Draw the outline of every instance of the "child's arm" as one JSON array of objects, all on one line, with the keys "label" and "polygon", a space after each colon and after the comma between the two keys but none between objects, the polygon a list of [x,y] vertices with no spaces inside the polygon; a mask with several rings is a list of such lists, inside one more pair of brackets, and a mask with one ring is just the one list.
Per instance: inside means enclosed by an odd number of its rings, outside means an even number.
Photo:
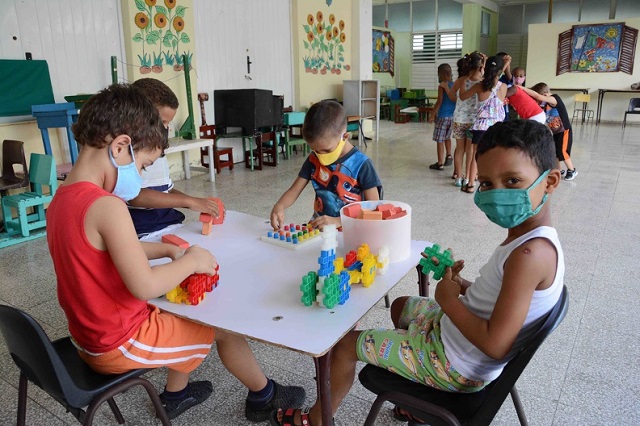
[{"label": "child's arm", "polygon": [[466,90],[461,87],[460,89],[459,96],[460,100],[466,100],[470,98],[474,95],[475,95],[479,94],[482,88],[482,84],[480,83],[476,83],[467,90]]},{"label": "child's arm", "polygon": [[[187,277],[194,273],[215,274],[216,258],[206,250],[196,246],[190,248],[180,257],[177,252],[166,245],[158,245],[150,249],[141,245],[138,239],[126,205],[114,197],[101,197],[88,210],[85,220],[85,233],[92,246],[99,250],[108,252],[126,286],[133,295],[142,300],[148,300],[162,295],[176,286]],[[147,256],[156,257],[163,254],[179,258],[172,262],[151,267]],[[145,247],[151,251],[145,253]]]},{"label": "child's arm", "polygon": [[448,269],[444,279],[437,285],[435,297],[444,312],[467,339],[485,354],[494,359],[502,359],[509,353],[517,336],[521,329],[529,309],[534,291],[538,288],[542,289],[547,288],[554,281],[557,264],[557,254],[550,242],[541,238],[528,241],[513,251],[504,265],[504,274],[501,290],[489,321],[475,315],[459,300],[460,286],[451,280],[452,272]]},{"label": "child's arm", "polygon": [[[317,217],[310,222],[314,228],[318,228],[322,230],[325,225],[335,224],[337,227],[341,227],[341,218],[326,215],[322,215]],[[373,187],[363,191],[363,201],[380,200],[379,192],[377,187]]]},{"label": "child's arm", "polygon": [[[447,95],[451,101],[456,102],[457,100],[457,95],[458,91],[466,79],[465,77],[461,77],[456,80],[450,90],[448,87],[443,87],[444,90]],[[442,88],[442,83],[441,86]]]},{"label": "child's arm", "polygon": [[535,100],[539,102],[545,102],[552,107],[556,107],[557,103],[556,99],[552,96],[548,95],[543,95],[536,92],[530,89],[525,87],[521,87],[522,90]]},{"label": "child's arm", "polygon": [[499,88],[498,89],[496,96],[504,103],[507,93],[508,88],[506,84],[501,84]]},{"label": "child's arm", "polygon": [[284,210],[289,207],[295,202],[306,186],[309,180],[303,178],[298,176],[294,181],[292,185],[279,199],[274,206],[270,214],[271,224],[274,230],[279,230],[284,224]]},{"label": "child's arm", "polygon": [[434,114],[432,114],[430,119],[429,122],[432,123],[437,115],[440,107],[443,101],[444,89],[441,85],[438,88],[438,95],[437,100],[433,108],[434,108]]},{"label": "child's arm", "polygon": [[147,188],[143,188],[137,197],[129,201],[130,205],[135,207],[156,208],[187,208],[194,211],[209,214],[217,218],[219,214],[217,203],[206,198],[200,198],[187,195],[176,189],[172,189],[167,193]]}]

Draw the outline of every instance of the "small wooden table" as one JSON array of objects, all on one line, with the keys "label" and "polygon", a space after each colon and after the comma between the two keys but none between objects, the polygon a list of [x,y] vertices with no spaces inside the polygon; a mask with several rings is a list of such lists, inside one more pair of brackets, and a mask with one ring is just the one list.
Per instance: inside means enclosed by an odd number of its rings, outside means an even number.
[{"label": "small wooden table", "polygon": [[[190,179],[191,177],[188,151],[192,149],[207,147],[209,159],[213,159],[213,147],[214,139],[185,139],[178,137],[169,139],[169,148],[164,151],[165,154],[169,154],[178,152],[182,152],[185,175],[185,179]],[[210,166],[209,169],[209,178],[210,182],[215,182],[215,168]]]},{"label": "small wooden table", "polygon": [[432,115],[435,114],[435,107],[433,106],[421,106],[423,107],[418,107],[419,121],[421,122],[425,122],[423,121],[429,122]]}]

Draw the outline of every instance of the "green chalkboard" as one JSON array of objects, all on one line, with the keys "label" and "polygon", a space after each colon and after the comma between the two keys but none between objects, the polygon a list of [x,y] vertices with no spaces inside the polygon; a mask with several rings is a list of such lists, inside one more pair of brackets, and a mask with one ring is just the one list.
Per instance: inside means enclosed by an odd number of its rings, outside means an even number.
[{"label": "green chalkboard", "polygon": [[8,60],[0,59],[0,117],[31,115],[31,105],[51,104],[55,102],[47,62],[43,60]]}]

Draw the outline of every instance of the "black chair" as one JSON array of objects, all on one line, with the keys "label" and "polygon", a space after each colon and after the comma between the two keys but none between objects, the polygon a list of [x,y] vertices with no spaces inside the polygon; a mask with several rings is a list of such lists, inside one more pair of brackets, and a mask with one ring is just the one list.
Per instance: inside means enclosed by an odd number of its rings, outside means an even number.
[{"label": "black chair", "polygon": [[500,376],[480,392],[463,394],[442,391],[414,382],[375,366],[369,365],[362,369],[359,375],[360,382],[368,389],[378,395],[365,422],[365,426],[373,425],[383,403],[389,401],[432,426],[474,425],[472,426],[489,425],[502,405],[508,394],[511,395],[521,425],[527,425],[527,421],[515,384],[534,354],[549,334],[560,324],[568,311],[568,293],[565,286],[560,299],[544,319],[538,331],[506,366]]},{"label": "black chair", "polygon": [[[9,190],[30,186],[26,157],[24,149],[24,142],[13,140],[4,140],[2,144],[2,174],[0,177],[0,195],[3,196],[7,195]],[[16,163],[22,167],[22,171],[16,174],[14,170]]]},{"label": "black chair", "polygon": [[627,111],[625,111],[624,115],[624,119],[622,125],[623,129],[626,125],[627,115],[630,114],[640,114],[640,98],[631,98],[629,104]]},{"label": "black chair", "polygon": [[28,380],[41,388],[73,414],[82,425],[91,425],[96,412],[102,403],[107,401],[119,424],[125,424],[124,419],[112,397],[136,385],[144,386],[156,410],[156,414],[163,425],[171,425],[170,421],[155,389],[149,381],[141,377],[148,369],[140,369],[117,375],[104,375],[94,372],[79,356],[69,337],[51,342],[41,327],[31,316],[16,308],[0,304],[0,328],[12,358],[20,370],[17,425],[25,426]]}]

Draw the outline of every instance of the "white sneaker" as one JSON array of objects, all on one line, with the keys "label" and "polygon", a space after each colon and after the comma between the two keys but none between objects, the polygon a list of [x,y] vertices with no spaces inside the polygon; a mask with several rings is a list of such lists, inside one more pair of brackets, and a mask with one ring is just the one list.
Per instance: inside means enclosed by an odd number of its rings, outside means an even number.
[{"label": "white sneaker", "polygon": [[577,170],[574,168],[573,170],[569,169],[566,171],[565,180],[573,180],[578,174]]}]

